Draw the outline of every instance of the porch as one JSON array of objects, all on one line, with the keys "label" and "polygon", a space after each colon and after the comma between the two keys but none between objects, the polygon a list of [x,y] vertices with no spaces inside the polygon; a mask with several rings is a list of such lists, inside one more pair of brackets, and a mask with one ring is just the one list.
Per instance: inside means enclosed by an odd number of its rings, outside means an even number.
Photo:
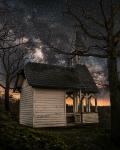
[{"label": "porch", "polygon": [[74,90],[70,90],[66,92],[66,111],[67,125],[71,125],[85,123],[97,123],[99,122],[98,115],[97,104],[97,100],[94,94],[95,93],[90,93],[80,91],[82,90],[77,91],[79,90],[72,91]]}]

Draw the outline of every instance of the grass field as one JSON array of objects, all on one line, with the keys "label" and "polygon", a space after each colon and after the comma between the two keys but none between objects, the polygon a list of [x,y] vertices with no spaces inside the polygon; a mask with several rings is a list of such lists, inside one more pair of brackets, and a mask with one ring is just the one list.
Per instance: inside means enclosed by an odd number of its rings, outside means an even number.
[{"label": "grass field", "polygon": [[115,150],[119,149],[114,145],[110,139],[110,130],[108,129],[101,128],[100,126],[96,125],[86,125],[73,127],[65,128],[47,128],[35,129],[19,125],[18,122],[14,121],[11,117],[11,115],[4,111],[3,107],[0,107],[0,150],[10,149],[15,150]]}]

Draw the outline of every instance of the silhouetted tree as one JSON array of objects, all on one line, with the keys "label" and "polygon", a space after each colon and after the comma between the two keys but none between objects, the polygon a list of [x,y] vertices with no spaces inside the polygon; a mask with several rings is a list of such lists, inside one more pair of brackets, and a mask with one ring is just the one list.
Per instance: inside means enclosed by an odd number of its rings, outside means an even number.
[{"label": "silhouetted tree", "polygon": [[18,31],[17,30],[18,27],[13,24],[12,21],[10,23],[10,15],[9,17],[10,12],[8,8],[6,3],[3,2],[4,5],[2,5],[7,7],[2,8],[0,12],[0,64],[2,69],[0,72],[1,75],[4,76],[5,80],[5,86],[3,86],[5,90],[5,108],[8,112],[10,110],[9,103],[9,94],[10,86],[18,71],[23,68],[25,62],[28,57],[29,59],[29,55],[31,52],[28,48],[28,43],[29,45],[28,39],[25,38],[23,33]]},{"label": "silhouetted tree", "polygon": [[[71,55],[87,56],[91,56],[101,58],[107,58],[108,76],[110,92],[111,110],[111,130],[112,138],[117,142],[120,138],[120,134],[119,136],[118,132],[120,129],[120,97],[118,85],[118,77],[117,64],[117,60],[120,55],[120,51],[119,47],[120,41],[120,28],[118,25],[117,21],[119,21],[120,13],[120,2],[115,3],[114,4],[112,0],[109,0],[109,2],[107,6],[107,11],[104,4],[105,0],[99,0],[99,8],[101,17],[96,13],[98,15],[92,14],[87,11],[87,6],[84,8],[79,7],[74,7],[74,5],[68,0],[66,4],[67,9],[66,13],[72,17],[76,22],[76,26],[80,29],[81,29],[82,33],[86,35],[94,41],[94,43],[99,43],[89,47],[88,49],[84,51],[78,50],[73,52]],[[97,53],[92,52],[91,54],[91,49],[97,49]],[[78,14],[77,8],[81,11]],[[101,51],[103,52],[101,55]]]}]

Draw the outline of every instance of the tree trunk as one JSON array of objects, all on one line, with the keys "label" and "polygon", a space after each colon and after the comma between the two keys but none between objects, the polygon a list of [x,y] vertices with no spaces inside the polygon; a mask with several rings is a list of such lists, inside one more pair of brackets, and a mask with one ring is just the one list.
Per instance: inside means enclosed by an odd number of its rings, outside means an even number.
[{"label": "tree trunk", "polygon": [[116,141],[114,142],[119,142],[120,136],[119,132],[120,128],[120,98],[119,94],[118,81],[117,63],[117,57],[114,50],[112,48],[111,53],[108,58],[108,75],[109,83],[110,93],[111,109],[111,134],[112,140]]},{"label": "tree trunk", "polygon": [[10,84],[9,79],[6,79],[6,83],[5,92],[5,107],[6,111],[10,111],[9,100],[9,94]]}]

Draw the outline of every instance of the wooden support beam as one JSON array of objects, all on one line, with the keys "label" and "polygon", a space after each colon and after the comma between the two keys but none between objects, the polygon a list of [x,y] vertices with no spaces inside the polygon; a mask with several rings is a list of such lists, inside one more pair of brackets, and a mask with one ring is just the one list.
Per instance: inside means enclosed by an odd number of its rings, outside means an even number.
[{"label": "wooden support beam", "polygon": [[78,112],[78,92],[76,90],[74,98],[75,102],[75,113]]},{"label": "wooden support beam", "polygon": [[95,112],[98,112],[97,102],[97,98],[95,98]]},{"label": "wooden support beam", "polygon": [[89,98],[88,101],[88,112],[91,112],[91,98]]},{"label": "wooden support beam", "polygon": [[73,95],[73,111],[75,115],[76,112],[76,92],[74,92]]},{"label": "wooden support beam", "polygon": [[87,92],[85,96],[86,100],[86,112],[89,112],[89,105],[88,107],[89,103],[88,95]]},{"label": "wooden support beam", "polygon": [[83,107],[84,109],[83,102],[82,93],[80,89],[79,94],[79,96],[81,108],[80,112],[81,116],[81,123],[83,123],[83,110],[84,112]]},{"label": "wooden support beam", "polygon": [[75,113],[75,97],[73,95],[73,113]]}]

